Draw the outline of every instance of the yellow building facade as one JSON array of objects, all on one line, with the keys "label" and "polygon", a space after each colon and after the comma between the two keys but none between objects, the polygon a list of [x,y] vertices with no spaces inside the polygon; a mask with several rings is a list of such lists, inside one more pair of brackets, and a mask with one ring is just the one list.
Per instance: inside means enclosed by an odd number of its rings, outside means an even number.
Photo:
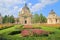
[{"label": "yellow building facade", "polygon": [[19,13],[19,23],[22,24],[31,24],[32,22],[31,23],[32,15],[28,7],[27,8],[27,4],[25,4],[25,5]]},{"label": "yellow building facade", "polygon": [[53,10],[52,9],[47,18],[47,24],[60,24],[60,16],[59,18]]}]

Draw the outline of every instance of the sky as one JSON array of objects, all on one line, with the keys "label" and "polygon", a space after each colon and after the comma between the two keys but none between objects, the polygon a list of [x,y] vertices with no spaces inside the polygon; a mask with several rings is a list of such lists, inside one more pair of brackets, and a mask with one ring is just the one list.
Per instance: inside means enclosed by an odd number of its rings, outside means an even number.
[{"label": "sky", "polygon": [[38,13],[37,14],[43,13],[42,14],[47,17],[50,11],[53,9],[55,13],[59,16],[60,16],[60,0],[0,0],[0,12],[2,16],[9,15],[11,16],[12,14],[14,17],[18,17],[20,11],[21,11],[25,4],[26,3],[30,10],[32,14]]}]

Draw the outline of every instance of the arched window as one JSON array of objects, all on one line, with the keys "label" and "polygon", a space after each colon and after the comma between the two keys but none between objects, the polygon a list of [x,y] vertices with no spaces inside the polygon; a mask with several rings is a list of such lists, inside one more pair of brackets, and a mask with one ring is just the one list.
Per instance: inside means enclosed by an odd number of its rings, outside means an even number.
[{"label": "arched window", "polygon": [[25,20],[25,24],[27,24],[27,20]]},{"label": "arched window", "polygon": [[56,21],[57,23],[57,18]]}]

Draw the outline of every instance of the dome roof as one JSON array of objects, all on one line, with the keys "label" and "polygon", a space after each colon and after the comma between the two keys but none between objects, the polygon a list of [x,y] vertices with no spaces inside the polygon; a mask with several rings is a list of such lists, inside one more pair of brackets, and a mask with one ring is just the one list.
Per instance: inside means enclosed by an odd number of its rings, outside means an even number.
[{"label": "dome roof", "polygon": [[21,9],[24,10],[25,9],[30,11],[26,3],[25,6]]},{"label": "dome roof", "polygon": [[52,9],[47,18],[60,18],[60,17],[56,15],[56,14]]},{"label": "dome roof", "polygon": [[52,9],[51,12],[48,14],[56,14]]},{"label": "dome roof", "polygon": [[20,12],[20,14],[18,15],[23,16],[32,16],[32,15],[26,3],[25,5]]}]

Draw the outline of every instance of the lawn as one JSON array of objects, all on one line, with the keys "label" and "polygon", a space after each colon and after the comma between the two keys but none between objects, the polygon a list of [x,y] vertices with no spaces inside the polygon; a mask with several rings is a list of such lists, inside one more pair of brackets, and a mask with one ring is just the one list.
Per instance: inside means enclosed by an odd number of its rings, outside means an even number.
[{"label": "lawn", "polygon": [[[35,26],[37,27],[41,27],[41,29],[46,31],[55,32],[51,34],[48,35],[50,36],[44,37],[46,36],[34,37],[22,37],[20,33],[18,34],[13,35],[9,35],[9,33],[10,33],[17,30],[16,28],[17,28],[21,25],[14,25],[14,26],[6,29],[0,30],[0,34],[5,38],[8,40],[60,40],[60,29],[52,27],[48,27],[40,26]],[[21,28],[20,27],[20,29],[21,29]]]}]

